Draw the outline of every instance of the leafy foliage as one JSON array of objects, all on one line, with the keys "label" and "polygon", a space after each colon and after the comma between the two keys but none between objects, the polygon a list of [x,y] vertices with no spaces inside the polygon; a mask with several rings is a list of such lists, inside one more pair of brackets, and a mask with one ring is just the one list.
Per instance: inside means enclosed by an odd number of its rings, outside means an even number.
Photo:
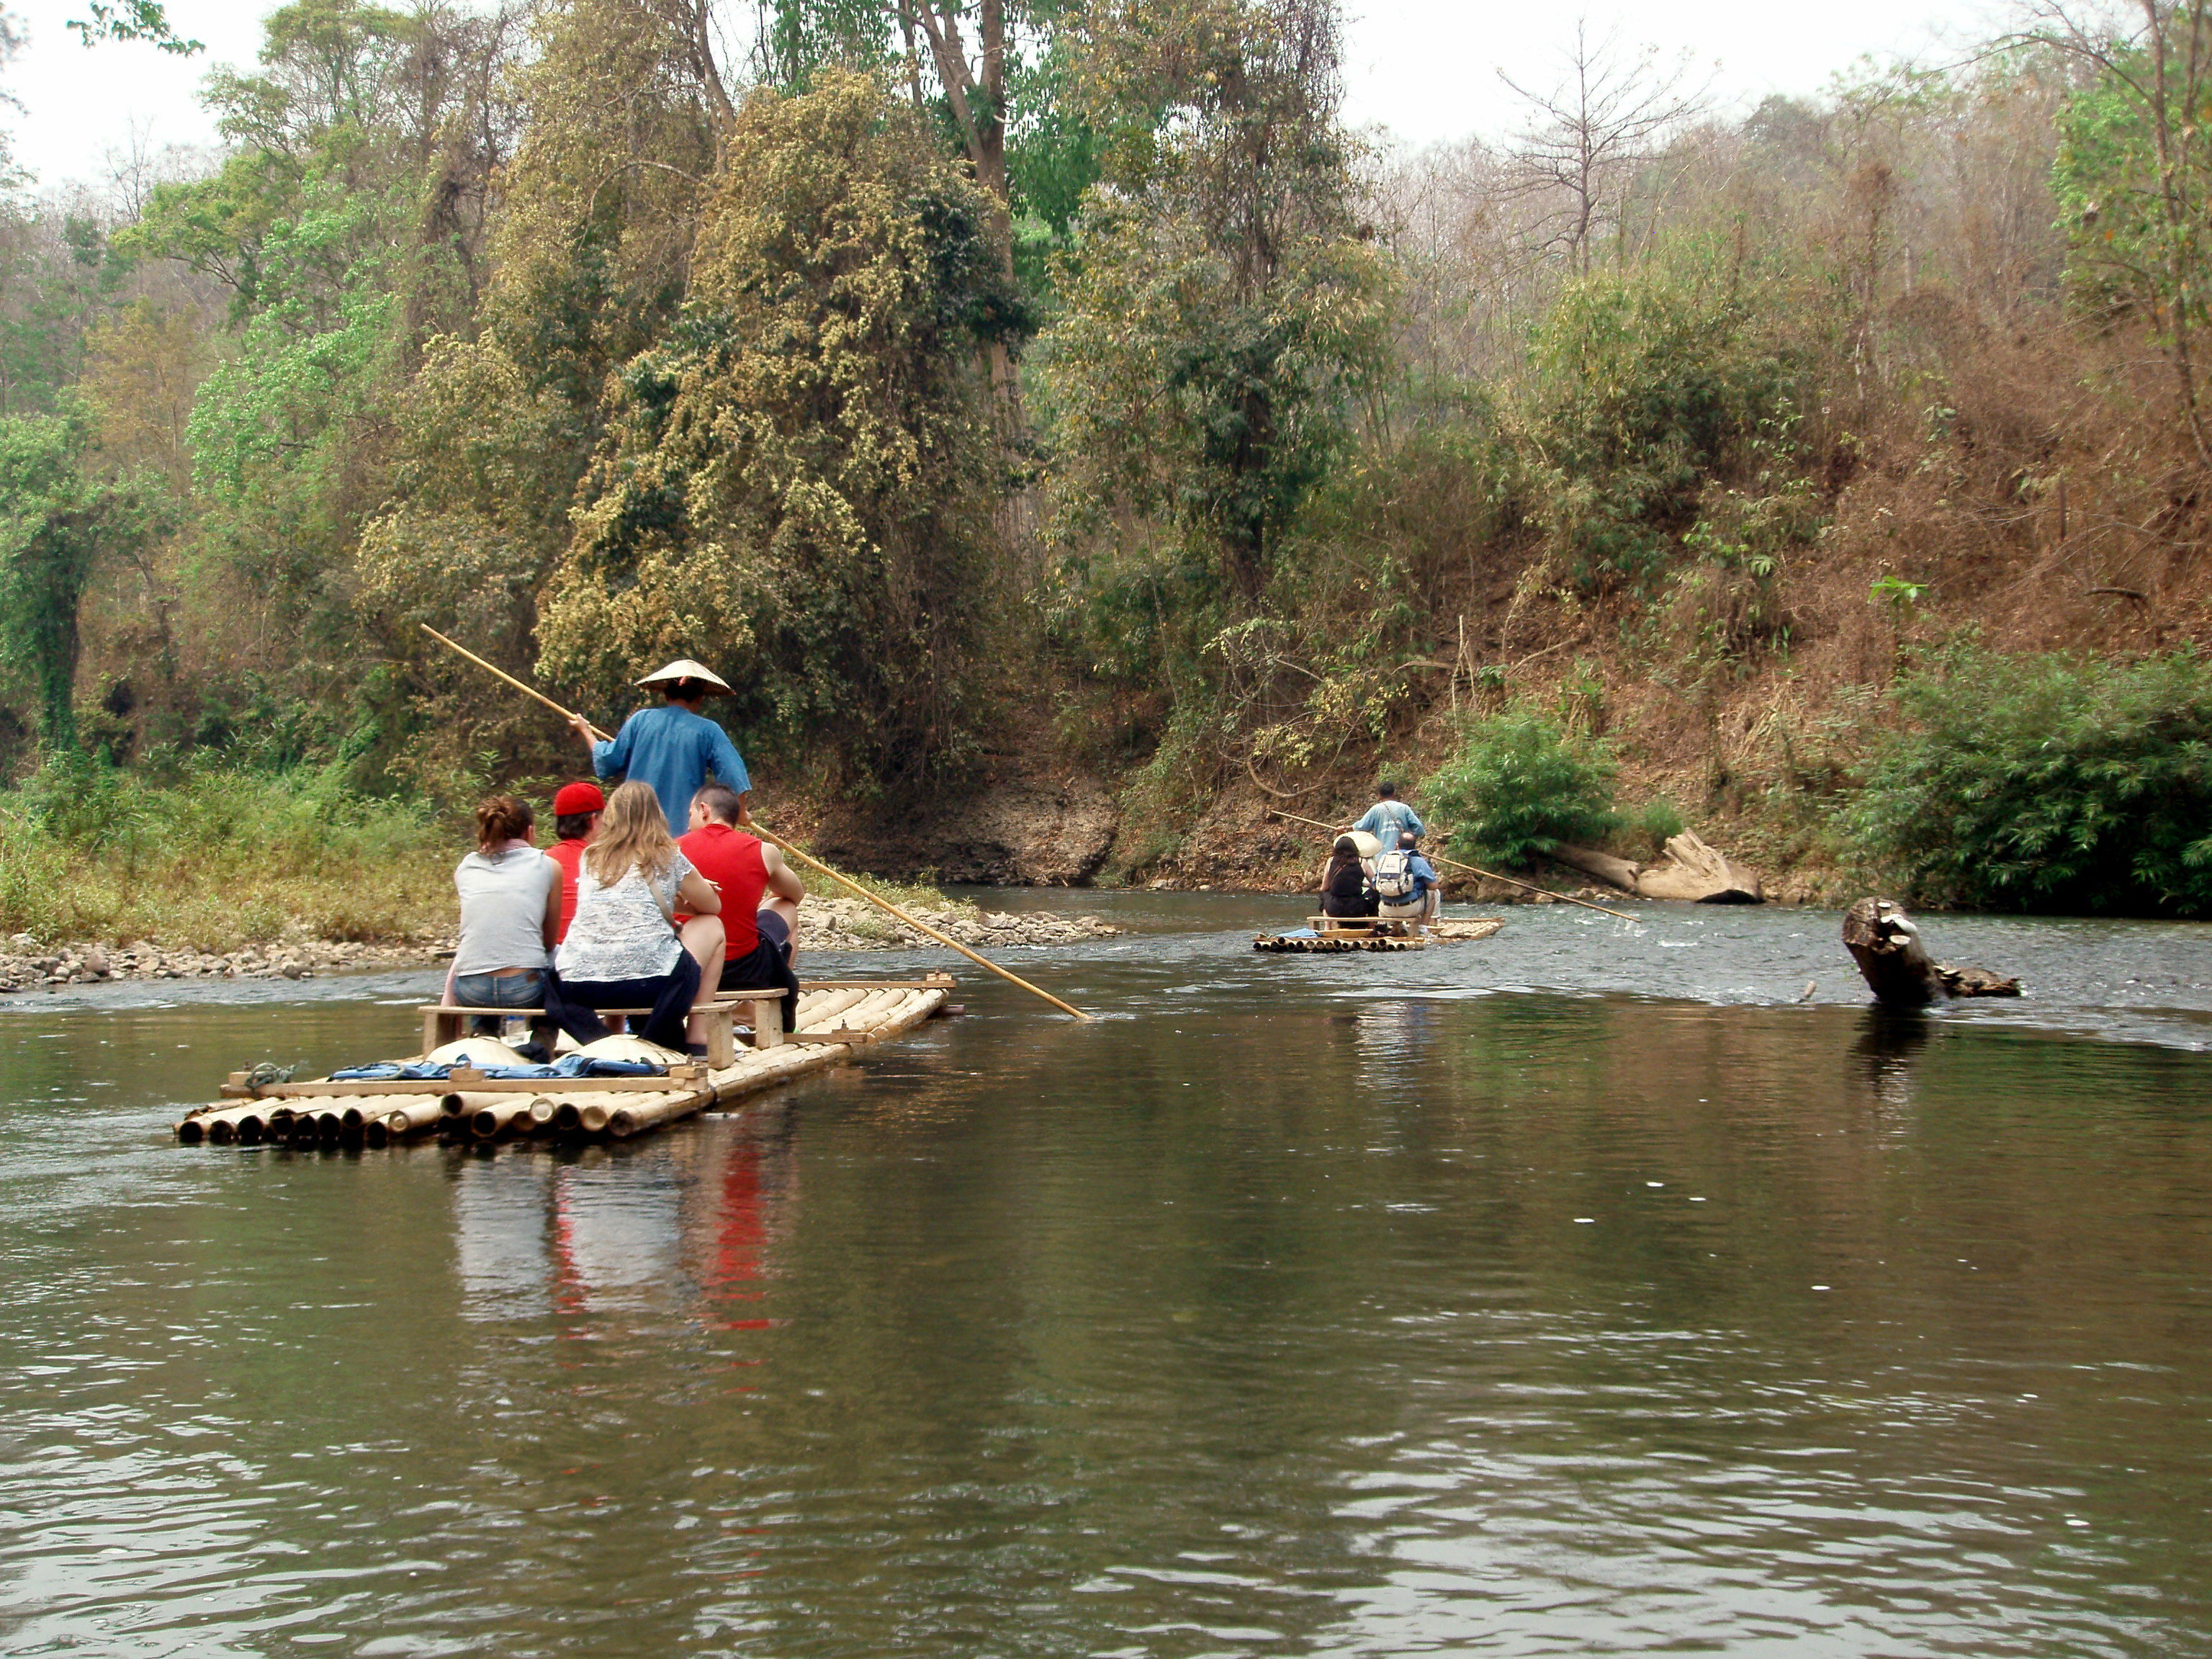
[{"label": "leafy foliage", "polygon": [[80,609],[101,559],[136,550],[155,528],[140,492],[88,477],[80,462],[86,434],[81,416],[0,419],[0,659],[32,676],[40,698],[42,737],[52,749],[70,750],[77,740],[72,696],[81,643]]},{"label": "leafy foliage", "polygon": [[1925,902],[2006,910],[2197,915],[2212,911],[2212,663],[2191,651],[2118,665],[2058,655],[2007,659],[1962,646],[1936,655],[1899,684],[1896,697],[1906,725],[1879,750],[1844,823]]},{"label": "leafy foliage", "polygon": [[1262,587],[1281,538],[1347,440],[1351,400],[1381,362],[1388,282],[1383,264],[1358,233],[1349,141],[1337,124],[1334,15],[1308,0],[1200,0],[1177,7],[1130,2],[1096,6],[1085,15],[1082,83],[1091,124],[1106,135],[1104,183],[1086,205],[1076,252],[1060,267],[1061,313],[1045,343],[1044,368],[1059,426],[1053,477],[1063,543],[1093,535],[1115,513],[1155,520],[1209,551],[1222,589],[1249,600]]},{"label": "leafy foliage", "polygon": [[1565,737],[1553,723],[1531,708],[1519,707],[1465,723],[1458,753],[1422,785],[1424,797],[1436,817],[1453,821],[1449,844],[1472,857],[1518,866],[1560,845],[1601,840],[1620,823],[1611,806],[1616,764],[1602,743]]},{"label": "leafy foliage", "polygon": [[613,391],[609,431],[584,485],[575,540],[547,593],[540,629],[548,673],[623,697],[638,662],[682,654],[716,656],[736,669],[742,720],[785,754],[810,744],[844,751],[878,788],[911,782],[962,743],[970,715],[974,633],[992,588],[989,511],[995,471],[976,353],[1015,326],[988,203],[871,77],[841,72],[795,97],[757,91],[738,113],[704,218],[684,312],[661,343],[625,364]]},{"label": "leafy foliage", "polygon": [[1752,477],[1792,456],[1802,368],[1771,325],[1780,295],[1753,293],[1726,251],[1693,243],[1669,264],[1570,282],[1540,328],[1536,342],[1534,401],[1524,433],[1540,471],[1531,488],[1568,570],[1586,586],[1647,575],[1674,556],[1677,538],[1697,525],[1704,488],[1715,475]]}]

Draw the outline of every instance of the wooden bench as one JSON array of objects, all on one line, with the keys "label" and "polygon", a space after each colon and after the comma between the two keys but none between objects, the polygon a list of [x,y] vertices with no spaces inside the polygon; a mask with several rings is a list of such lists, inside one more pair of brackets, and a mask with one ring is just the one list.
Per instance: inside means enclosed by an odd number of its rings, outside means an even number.
[{"label": "wooden bench", "polygon": [[1324,935],[1340,933],[1374,935],[1410,936],[1417,931],[1413,925],[1422,921],[1422,917],[1395,918],[1374,916],[1346,917],[1313,915],[1306,920],[1316,933]]},{"label": "wooden bench", "polygon": [[[785,1031],[783,1001],[788,993],[777,988],[738,990],[721,994],[714,1001],[691,1010],[705,1021],[708,1065],[717,1069],[734,1065],[738,1054],[734,1028],[741,1014],[752,1030],[752,1046],[758,1050],[781,1046]],[[463,1039],[465,1022],[471,1017],[543,1018],[542,1007],[484,1007],[439,1004],[420,1007],[424,1054]],[[652,1008],[599,1009],[601,1014],[617,1014],[639,1019],[652,1014]]]}]

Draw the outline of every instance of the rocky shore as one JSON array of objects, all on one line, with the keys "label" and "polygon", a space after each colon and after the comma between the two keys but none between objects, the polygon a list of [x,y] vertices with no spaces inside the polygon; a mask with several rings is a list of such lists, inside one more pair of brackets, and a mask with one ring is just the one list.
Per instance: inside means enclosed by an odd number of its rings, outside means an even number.
[{"label": "rocky shore", "polygon": [[[367,944],[296,938],[245,945],[223,953],[140,939],[124,945],[89,942],[46,946],[31,935],[18,933],[0,948],[0,993],[124,981],[205,979],[300,979],[337,973],[433,966],[452,955],[455,942],[452,935],[392,943]],[[1036,913],[991,913],[972,906],[906,906],[901,908],[961,943],[980,949],[1067,943],[1115,934],[1121,930],[1091,917]],[[809,897],[801,907],[801,952],[899,950],[932,944],[859,899]]]}]

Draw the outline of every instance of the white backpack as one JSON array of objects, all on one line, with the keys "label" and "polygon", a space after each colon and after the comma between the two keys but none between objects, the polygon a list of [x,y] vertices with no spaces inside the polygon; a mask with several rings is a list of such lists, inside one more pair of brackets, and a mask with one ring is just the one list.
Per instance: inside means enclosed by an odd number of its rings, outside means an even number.
[{"label": "white backpack", "polygon": [[1412,854],[1402,849],[1382,854],[1375,861],[1374,886],[1378,896],[1385,901],[1398,902],[1411,898],[1415,892],[1416,878],[1411,868]]}]

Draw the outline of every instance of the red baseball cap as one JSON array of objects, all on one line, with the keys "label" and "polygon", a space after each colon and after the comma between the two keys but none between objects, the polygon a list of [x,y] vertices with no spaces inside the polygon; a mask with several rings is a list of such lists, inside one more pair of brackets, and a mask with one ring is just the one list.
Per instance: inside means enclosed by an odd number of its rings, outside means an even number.
[{"label": "red baseball cap", "polygon": [[604,794],[596,782],[579,781],[565,785],[557,791],[554,798],[553,809],[556,817],[602,811],[605,805]]}]

